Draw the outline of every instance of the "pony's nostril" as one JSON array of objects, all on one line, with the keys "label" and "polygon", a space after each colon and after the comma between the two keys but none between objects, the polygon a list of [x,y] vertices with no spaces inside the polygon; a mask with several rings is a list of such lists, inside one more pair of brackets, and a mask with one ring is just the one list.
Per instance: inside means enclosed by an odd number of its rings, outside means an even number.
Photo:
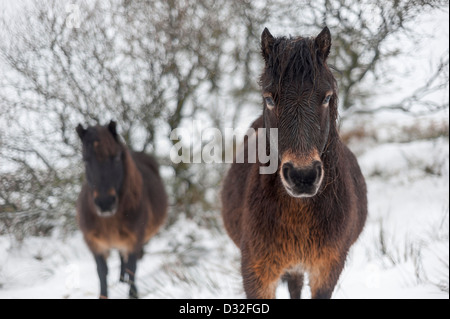
[{"label": "pony's nostril", "polygon": [[291,177],[290,178],[290,173],[294,168],[292,164],[293,163],[288,162],[288,163],[283,164],[282,169],[282,173],[284,178],[288,184],[292,184]]}]

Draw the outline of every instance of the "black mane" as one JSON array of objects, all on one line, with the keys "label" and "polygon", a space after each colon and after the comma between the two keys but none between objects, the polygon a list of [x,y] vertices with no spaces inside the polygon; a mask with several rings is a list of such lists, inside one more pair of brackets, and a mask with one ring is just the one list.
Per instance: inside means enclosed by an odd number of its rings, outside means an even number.
[{"label": "black mane", "polygon": [[294,37],[277,37],[273,45],[273,53],[269,58],[267,70],[274,82],[289,81],[294,81],[302,84],[306,81],[314,84],[319,71],[319,67],[323,64],[318,57],[313,38]]}]

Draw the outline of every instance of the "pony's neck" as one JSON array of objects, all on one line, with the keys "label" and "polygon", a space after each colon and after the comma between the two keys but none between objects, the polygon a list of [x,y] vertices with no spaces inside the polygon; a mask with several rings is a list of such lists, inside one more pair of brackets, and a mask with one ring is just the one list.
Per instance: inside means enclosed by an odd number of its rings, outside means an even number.
[{"label": "pony's neck", "polygon": [[140,204],[141,200],[143,183],[142,176],[135,163],[131,155],[129,150],[125,149],[124,170],[124,179],[123,186],[121,194],[120,203],[122,210],[129,212],[137,208]]},{"label": "pony's neck", "polygon": [[336,168],[338,167],[340,159],[340,150],[338,149],[342,147],[342,142],[339,137],[339,134],[336,127],[332,127],[330,131],[329,139],[327,145],[324,150],[321,156],[321,159],[324,167],[325,175],[323,183],[327,184],[333,182],[336,178],[338,173]]}]

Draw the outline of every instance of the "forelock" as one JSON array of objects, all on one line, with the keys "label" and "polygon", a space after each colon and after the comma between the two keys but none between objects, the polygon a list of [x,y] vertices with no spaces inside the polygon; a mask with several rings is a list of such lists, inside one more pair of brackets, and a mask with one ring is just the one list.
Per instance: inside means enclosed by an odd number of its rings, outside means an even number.
[{"label": "forelock", "polygon": [[84,141],[85,151],[94,154],[98,160],[103,160],[108,157],[116,155],[120,149],[120,145],[114,138],[107,128],[102,126],[96,126],[92,127],[88,127]]}]

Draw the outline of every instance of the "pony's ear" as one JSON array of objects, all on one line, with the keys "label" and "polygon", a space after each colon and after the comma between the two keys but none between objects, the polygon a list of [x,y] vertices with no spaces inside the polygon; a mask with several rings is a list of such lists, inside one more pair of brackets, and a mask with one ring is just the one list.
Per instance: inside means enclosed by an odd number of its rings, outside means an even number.
[{"label": "pony's ear", "polygon": [[326,25],[324,28],[315,39],[315,44],[321,58],[323,62],[324,61],[326,60],[330,52],[331,44],[331,36],[330,31]]},{"label": "pony's ear", "polygon": [[267,28],[265,28],[261,36],[261,48],[263,57],[266,63],[267,65],[272,54],[273,46],[275,40],[274,38]]},{"label": "pony's ear", "polygon": [[116,122],[111,120],[109,124],[108,123],[108,128],[111,133],[116,140],[118,139],[118,135],[116,129]]},{"label": "pony's ear", "polygon": [[83,140],[83,139],[85,135],[87,130],[80,124],[78,124],[77,128],[76,126],[76,131],[81,140]]}]

